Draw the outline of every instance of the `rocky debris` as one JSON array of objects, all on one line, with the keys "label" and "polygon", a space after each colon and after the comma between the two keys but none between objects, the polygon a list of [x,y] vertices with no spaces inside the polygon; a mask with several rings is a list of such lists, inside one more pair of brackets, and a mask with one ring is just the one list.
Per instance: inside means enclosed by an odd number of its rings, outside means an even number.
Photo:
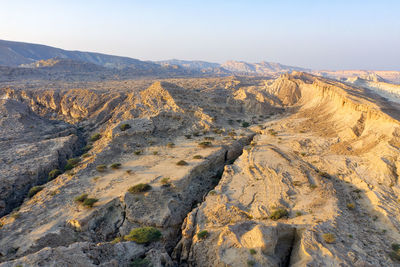
[{"label": "rocky debris", "polygon": [[144,254],[145,250],[143,247],[132,242],[122,242],[117,244],[103,243],[96,244],[85,242],[76,242],[67,247],[62,246],[54,248],[47,247],[37,252],[13,261],[6,262],[0,264],[1,267],[9,267],[21,265],[24,266],[70,266],[84,267],[93,266],[130,266],[132,259],[138,258]]}]

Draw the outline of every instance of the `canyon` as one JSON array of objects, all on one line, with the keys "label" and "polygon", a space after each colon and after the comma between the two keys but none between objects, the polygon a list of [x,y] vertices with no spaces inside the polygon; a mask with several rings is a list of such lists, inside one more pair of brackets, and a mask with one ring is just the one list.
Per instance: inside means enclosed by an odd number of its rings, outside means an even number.
[{"label": "canyon", "polygon": [[[396,246],[400,241],[399,190],[400,106],[396,84],[377,76],[324,77],[300,71],[267,75],[235,75],[216,77],[153,78],[97,81],[32,80],[28,83],[16,80],[4,82],[0,90],[0,165],[0,266],[290,266],[399,266],[400,257]],[[134,229],[154,229],[154,239],[141,242],[129,239]]]}]

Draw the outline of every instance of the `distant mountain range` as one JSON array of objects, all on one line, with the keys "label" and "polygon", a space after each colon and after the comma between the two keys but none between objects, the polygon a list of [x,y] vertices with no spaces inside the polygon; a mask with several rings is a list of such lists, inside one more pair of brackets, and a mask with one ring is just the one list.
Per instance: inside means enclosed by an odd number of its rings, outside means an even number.
[{"label": "distant mountain range", "polygon": [[9,80],[17,79],[20,76],[41,76],[44,72],[46,77],[54,75],[58,79],[62,76],[54,74],[64,74],[64,72],[69,72],[69,78],[73,73],[79,77],[80,73],[102,73],[102,77],[109,78],[107,76],[129,78],[139,76],[158,76],[162,77],[181,76],[205,76],[209,75],[218,76],[222,76],[238,74],[251,75],[272,75],[295,70],[300,71],[309,71],[306,69],[297,67],[287,66],[276,63],[263,62],[254,64],[240,61],[229,61],[223,64],[200,61],[195,61],[179,60],[175,59],[162,61],[143,61],[127,57],[116,56],[98,53],[75,51],[69,51],[44,45],[1,40],[0,41],[0,75],[6,75]]},{"label": "distant mountain range", "polygon": [[400,72],[394,71],[324,71],[314,70],[293,66],[289,66],[271,62],[251,63],[240,61],[228,61],[222,64],[203,61],[194,61],[173,59],[161,61],[143,61],[131,58],[90,52],[70,51],[44,45],[10,41],[0,40],[0,81],[13,81],[22,79],[71,80],[92,80],[115,79],[126,79],[142,77],[155,77],[159,78],[180,77],[194,77],[240,75],[269,76],[275,76],[286,72],[299,71],[310,72],[316,75],[343,80],[353,76],[377,74],[389,81],[400,83]]}]

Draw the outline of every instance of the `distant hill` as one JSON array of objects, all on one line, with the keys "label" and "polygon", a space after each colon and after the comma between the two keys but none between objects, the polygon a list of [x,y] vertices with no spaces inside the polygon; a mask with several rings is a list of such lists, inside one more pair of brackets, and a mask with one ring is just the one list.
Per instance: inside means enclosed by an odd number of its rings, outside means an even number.
[{"label": "distant hill", "polygon": [[251,74],[263,74],[280,73],[296,71],[301,71],[308,72],[311,70],[299,67],[283,65],[279,63],[265,62],[265,61],[258,63],[249,63],[241,61],[227,61],[220,66],[225,69],[236,73]]},{"label": "distant hill", "polygon": [[10,41],[0,40],[0,65],[6,66],[17,67],[26,64],[30,64],[40,60],[46,60],[56,58],[68,59],[90,63],[110,68],[116,68],[121,69],[127,67],[141,67],[148,68],[155,67],[156,63],[142,61],[132,58],[109,55],[98,53],[75,51],[70,51],[43,45]]},{"label": "distant hill", "polygon": [[260,63],[250,63],[242,61],[228,61],[222,64],[217,63],[213,63],[202,61],[192,61],[172,59],[173,60],[157,61],[155,62],[164,65],[176,65],[187,68],[201,71],[206,72],[206,71],[215,73],[252,75],[264,75],[279,74],[287,72],[298,71],[311,71],[308,69],[298,67],[283,65],[279,63],[266,62],[264,61]]},{"label": "distant hill", "polygon": [[198,60],[193,61],[185,60],[171,59],[172,60],[156,61],[153,62],[163,65],[167,65],[165,64],[172,65],[176,65],[192,69],[198,69],[196,70],[207,69],[220,68],[220,64],[218,63],[214,63],[203,61],[196,61]]},{"label": "distant hill", "polygon": [[397,84],[400,84],[400,71],[382,71],[360,70],[339,70],[335,71],[323,70],[316,70],[311,72],[315,75],[340,80],[345,82],[348,78],[359,77],[366,80],[373,81],[380,81],[380,82],[384,81]]}]

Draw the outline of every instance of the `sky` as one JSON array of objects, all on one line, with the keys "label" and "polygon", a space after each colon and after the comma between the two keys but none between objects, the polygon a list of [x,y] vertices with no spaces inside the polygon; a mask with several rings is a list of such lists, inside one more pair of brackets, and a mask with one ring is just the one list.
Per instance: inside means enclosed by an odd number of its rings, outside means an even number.
[{"label": "sky", "polygon": [[347,69],[400,70],[400,0],[346,0],[296,0],[200,0],[196,1],[188,0],[66,0],[0,0],[0,39],[44,44],[68,50],[77,50],[104,53],[131,57],[143,60],[162,60],[174,58],[188,60],[201,60],[222,63],[228,60],[240,60],[250,62],[268,61],[316,69]]}]

